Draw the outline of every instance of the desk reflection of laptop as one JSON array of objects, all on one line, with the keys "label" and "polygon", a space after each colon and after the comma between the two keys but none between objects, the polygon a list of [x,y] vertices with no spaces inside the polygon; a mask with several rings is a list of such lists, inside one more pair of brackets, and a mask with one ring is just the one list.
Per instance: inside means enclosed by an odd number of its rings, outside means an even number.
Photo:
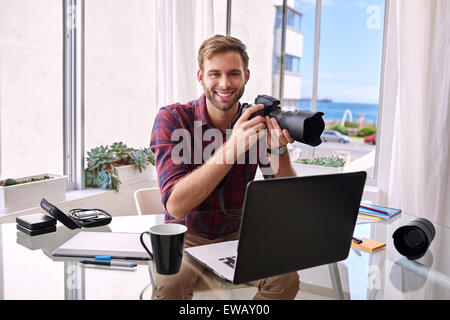
[{"label": "desk reflection of laptop", "polygon": [[255,181],[250,182],[247,187],[244,201],[239,240],[186,248],[186,252],[197,261],[227,281],[237,284],[244,283],[268,277],[340,261],[348,257],[366,177],[366,172],[349,173],[303,177],[294,177]]}]

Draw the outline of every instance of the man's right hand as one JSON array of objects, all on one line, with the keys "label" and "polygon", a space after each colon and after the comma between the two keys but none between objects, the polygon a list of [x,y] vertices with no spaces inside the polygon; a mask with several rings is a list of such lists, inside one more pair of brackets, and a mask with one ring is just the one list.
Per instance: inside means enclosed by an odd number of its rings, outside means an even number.
[{"label": "man's right hand", "polygon": [[232,133],[230,137],[226,143],[226,148],[233,148],[235,157],[233,162],[243,154],[248,151],[253,144],[257,142],[259,138],[263,136],[265,132],[261,132],[261,130],[266,129],[266,125],[265,118],[259,115],[249,120],[249,117],[256,112],[261,110],[265,107],[261,104],[257,104],[259,105],[254,105],[245,110],[245,111],[237,121],[234,126]]}]

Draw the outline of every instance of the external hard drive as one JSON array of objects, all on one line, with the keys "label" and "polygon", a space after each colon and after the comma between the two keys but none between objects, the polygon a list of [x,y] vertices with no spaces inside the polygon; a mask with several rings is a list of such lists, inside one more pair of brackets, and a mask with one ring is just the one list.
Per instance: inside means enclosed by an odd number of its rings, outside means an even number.
[{"label": "external hard drive", "polygon": [[50,233],[56,231],[56,226],[32,230],[25,227],[19,224],[17,224],[17,229],[31,236],[41,235],[43,234]]},{"label": "external hard drive", "polygon": [[50,216],[40,213],[36,214],[35,214],[18,217],[16,218],[16,222],[17,224],[26,228],[30,230],[35,230],[47,228],[52,227],[56,225],[57,221],[56,219]]}]

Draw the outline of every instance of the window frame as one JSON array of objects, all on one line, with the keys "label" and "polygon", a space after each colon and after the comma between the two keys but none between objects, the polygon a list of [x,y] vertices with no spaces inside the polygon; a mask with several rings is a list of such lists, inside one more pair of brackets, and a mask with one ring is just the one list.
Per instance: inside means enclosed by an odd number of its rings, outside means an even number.
[{"label": "window frame", "polygon": [[[64,109],[64,174],[68,175],[68,190],[75,189],[84,189],[84,151],[85,147],[84,136],[84,0],[64,0],[63,10],[64,27],[64,38]],[[390,6],[390,0],[385,0],[385,5],[382,56],[378,110],[377,131],[384,130],[393,131],[390,127],[383,128],[382,116],[384,109],[384,79],[386,60],[386,41],[388,25],[388,13]],[[318,68],[320,49],[320,33],[322,0],[316,0],[315,36],[313,86],[311,105],[311,111],[315,111],[317,107]],[[70,35],[77,37],[77,47],[70,50],[66,43],[66,12],[70,5],[79,7],[80,15],[75,15],[81,28],[79,33]],[[283,92],[285,72],[285,62],[286,58],[285,43],[286,31],[288,27],[293,30],[301,32],[291,26],[287,26],[287,0],[283,0],[282,9],[282,43],[280,81],[280,92]],[[373,177],[368,177],[366,184],[372,186],[376,186],[380,175],[379,164],[381,160],[380,152],[383,152],[383,156],[392,154],[392,150],[383,150],[378,142],[375,151],[375,160]],[[232,0],[227,0],[227,7],[226,34],[231,36]],[[67,70],[71,70],[75,65],[76,71],[69,80]],[[314,158],[314,148],[310,146],[309,153],[310,158]],[[298,9],[288,8],[298,13]]]}]

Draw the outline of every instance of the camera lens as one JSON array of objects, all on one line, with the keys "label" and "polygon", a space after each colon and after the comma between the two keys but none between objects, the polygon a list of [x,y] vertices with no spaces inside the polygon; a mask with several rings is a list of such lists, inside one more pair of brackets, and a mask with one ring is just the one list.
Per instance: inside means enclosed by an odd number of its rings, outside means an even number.
[{"label": "camera lens", "polygon": [[280,109],[270,112],[269,116],[276,119],[279,124],[281,129],[287,129],[294,140],[313,146],[319,146],[322,142],[320,137],[325,127],[324,121],[322,117],[324,114],[321,112],[299,111],[295,112],[291,111],[283,111]]},{"label": "camera lens", "polygon": [[431,222],[423,218],[418,218],[399,228],[393,233],[394,245],[399,253],[411,260],[415,260],[421,258],[426,252],[435,235],[435,228]]}]

